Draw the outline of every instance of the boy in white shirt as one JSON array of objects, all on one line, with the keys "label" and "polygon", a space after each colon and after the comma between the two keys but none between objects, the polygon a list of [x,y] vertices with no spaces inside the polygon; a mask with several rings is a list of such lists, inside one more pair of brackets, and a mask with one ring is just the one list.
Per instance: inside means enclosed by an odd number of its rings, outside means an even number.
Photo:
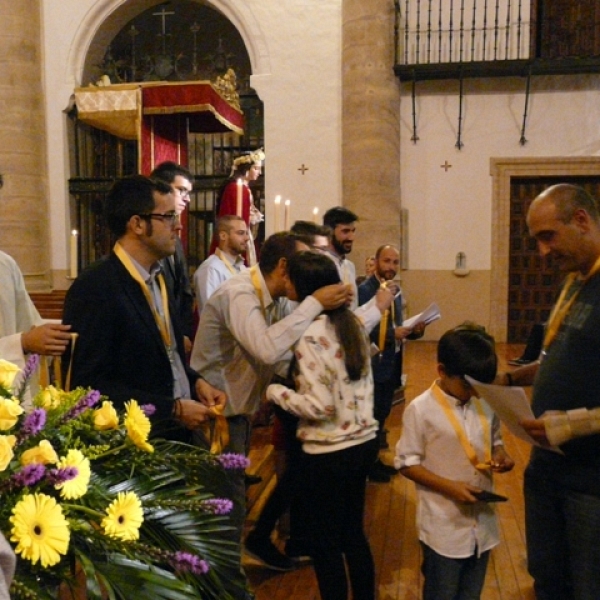
[{"label": "boy in white shirt", "polygon": [[492,490],[492,472],[505,472],[513,469],[514,461],[506,454],[501,440],[499,420],[484,400],[476,397],[476,393],[466,379],[466,375],[485,383],[491,382],[496,375],[497,363],[494,341],[481,326],[466,323],[445,333],[439,341],[437,354],[439,379],[426,391],[408,405],[403,416],[403,433],[396,447],[395,465],[403,475],[416,482],[418,499],[417,522],[423,553],[422,571],[424,575],[423,600],[473,600],[480,597],[491,548],[500,543],[494,506],[477,498],[479,492]]}]

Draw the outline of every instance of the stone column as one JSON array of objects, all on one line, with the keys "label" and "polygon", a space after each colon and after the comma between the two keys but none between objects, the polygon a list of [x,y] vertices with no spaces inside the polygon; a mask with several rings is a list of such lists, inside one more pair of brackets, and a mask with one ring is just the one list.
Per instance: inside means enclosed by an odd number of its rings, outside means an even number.
[{"label": "stone column", "polygon": [[386,243],[400,244],[400,143],[399,122],[400,84],[393,71],[394,61],[394,0],[342,0],[342,103],[342,181],[343,205],[360,216],[354,248],[350,258],[355,262],[358,274],[363,274],[365,258],[374,252],[379,245]]},{"label": "stone column", "polygon": [[18,263],[25,276],[29,290],[49,290],[49,278],[48,208],[46,175],[44,110],[42,84],[40,0],[0,0],[0,22],[4,26],[0,40],[0,156],[0,172],[5,183],[0,191],[0,249],[12,255]]}]

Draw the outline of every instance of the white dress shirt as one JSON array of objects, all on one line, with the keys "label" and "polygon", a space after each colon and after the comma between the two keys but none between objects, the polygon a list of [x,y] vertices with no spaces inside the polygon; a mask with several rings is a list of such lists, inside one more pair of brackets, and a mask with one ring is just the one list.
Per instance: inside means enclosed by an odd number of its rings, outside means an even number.
[{"label": "white dress shirt", "polygon": [[[492,472],[476,470],[469,460],[448,417],[429,389],[409,403],[403,415],[403,432],[396,446],[394,464],[398,468],[420,465],[439,476],[455,481],[462,481],[486,490],[492,490]],[[473,555],[476,548],[478,555],[499,544],[498,526],[493,505],[489,503],[461,504],[427,487],[416,483],[418,496],[417,523],[420,540],[439,554],[451,558],[466,558]],[[451,406],[478,456],[485,456],[483,445],[484,437],[479,415],[471,400],[461,407],[455,398],[445,395],[450,400]],[[492,447],[502,444],[499,420],[484,400],[481,404],[485,415],[491,425]]]},{"label": "white dress shirt", "polygon": [[[310,324],[322,312],[323,307],[313,296],[309,296],[293,311],[286,299],[273,300],[259,269],[256,269],[263,300],[263,306],[251,279],[252,270],[248,269],[228,280],[209,298],[202,312],[192,352],[190,364],[211,384],[227,393],[228,399],[225,411],[225,416],[242,415],[252,416],[259,407],[261,396],[276,370],[278,361],[291,358],[291,348]],[[276,317],[271,316],[274,310],[278,313]]]}]

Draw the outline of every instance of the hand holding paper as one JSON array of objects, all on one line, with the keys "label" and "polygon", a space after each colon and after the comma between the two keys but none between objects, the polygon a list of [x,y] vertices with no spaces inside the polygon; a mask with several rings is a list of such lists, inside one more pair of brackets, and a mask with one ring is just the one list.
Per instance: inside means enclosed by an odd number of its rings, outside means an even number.
[{"label": "hand holding paper", "polygon": [[431,303],[424,311],[407,319],[403,321],[402,326],[412,329],[419,323],[423,323],[426,325],[436,320],[441,318],[441,314],[438,305],[435,303]]}]

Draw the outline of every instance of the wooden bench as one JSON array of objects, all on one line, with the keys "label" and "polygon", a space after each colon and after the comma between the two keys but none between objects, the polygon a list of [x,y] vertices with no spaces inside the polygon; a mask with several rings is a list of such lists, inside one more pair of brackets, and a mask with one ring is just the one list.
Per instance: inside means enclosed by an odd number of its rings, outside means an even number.
[{"label": "wooden bench", "polygon": [[62,319],[66,290],[55,290],[48,293],[33,292],[29,294],[34,304],[43,318],[48,319]]}]

